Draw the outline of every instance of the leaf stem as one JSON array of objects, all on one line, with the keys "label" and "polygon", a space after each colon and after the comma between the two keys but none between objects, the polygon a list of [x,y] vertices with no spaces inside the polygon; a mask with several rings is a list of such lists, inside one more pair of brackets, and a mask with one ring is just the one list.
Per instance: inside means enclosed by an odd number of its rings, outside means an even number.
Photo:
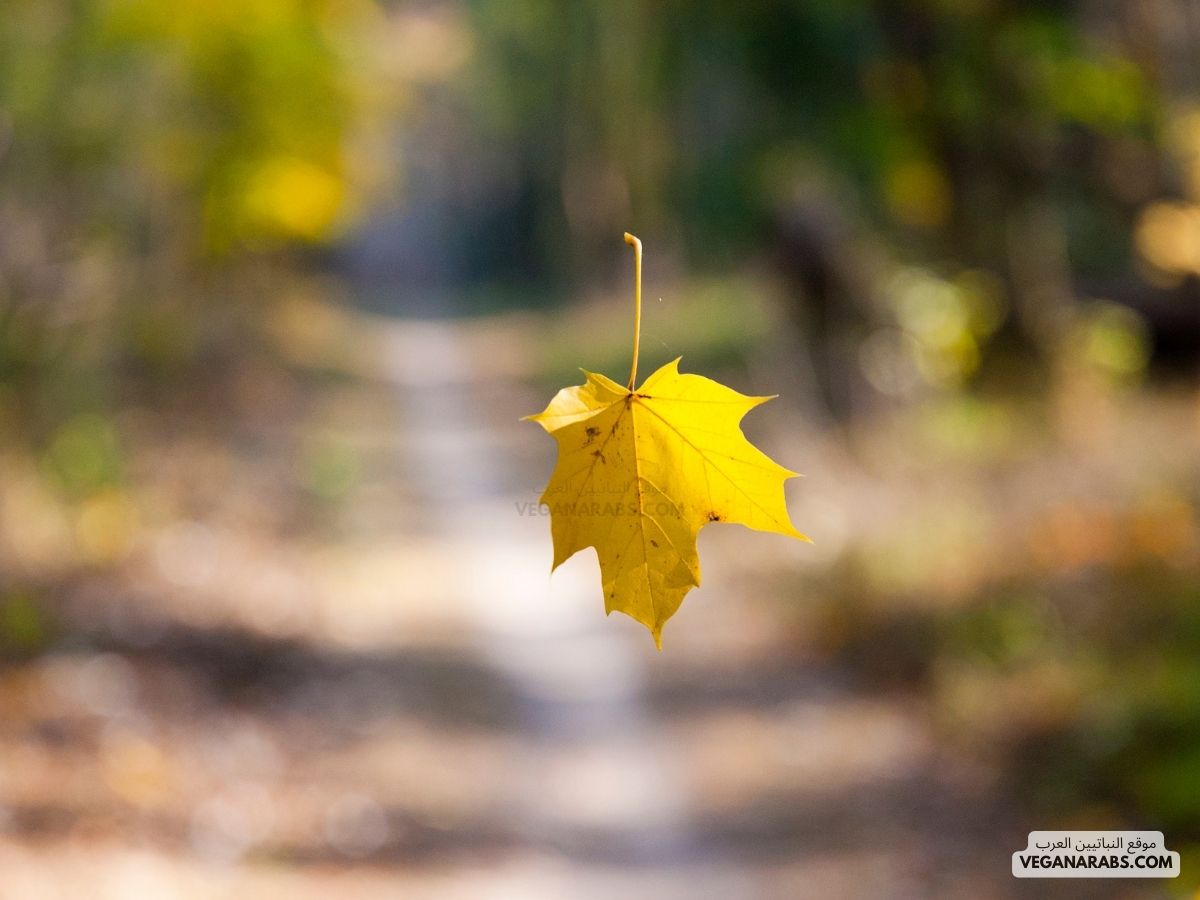
[{"label": "leaf stem", "polygon": [[635,260],[635,301],[634,334],[631,372],[628,387],[629,392],[635,391],[640,341],[642,279],[642,243],[638,238],[627,231],[624,235],[625,242],[634,248]]}]

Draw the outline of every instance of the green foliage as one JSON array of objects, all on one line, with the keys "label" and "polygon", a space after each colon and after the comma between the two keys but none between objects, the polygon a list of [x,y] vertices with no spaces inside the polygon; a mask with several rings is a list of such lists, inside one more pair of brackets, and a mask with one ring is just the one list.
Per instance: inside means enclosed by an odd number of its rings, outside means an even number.
[{"label": "green foliage", "polygon": [[212,252],[271,238],[321,239],[333,232],[345,196],[343,144],[356,112],[355,85],[338,50],[335,35],[353,19],[353,7],[272,0],[162,5],[141,0],[36,3],[19,0],[0,20],[0,103],[11,122],[10,163],[22,176],[5,184],[6,195],[44,203],[55,197],[70,205],[69,227],[80,238],[119,240],[131,250],[170,240],[191,251],[197,242]]},{"label": "green foliage", "polygon": [[47,450],[45,461],[53,479],[69,493],[76,496],[83,496],[118,483],[121,475],[121,451],[112,423],[98,414],[88,413],[72,418],[56,431]]},{"label": "green foliage", "polygon": [[[479,33],[490,37],[460,83],[481,132],[522,162],[536,186],[530,227],[553,259],[570,262],[561,227],[564,201],[574,247],[599,245],[598,235],[617,230],[616,218],[680,227],[695,262],[716,267],[759,247],[765,226],[814,167],[861,188],[860,200],[881,229],[926,249],[947,248],[965,262],[997,264],[995,237],[1010,204],[1041,196],[1070,212],[1072,221],[1105,222],[1110,235],[1128,227],[1104,211],[1122,206],[1095,172],[1068,163],[1081,146],[1152,136],[1161,104],[1133,50],[1091,42],[1070,9],[1007,4],[904,4],[896,8],[859,0],[815,3],[693,4],[629,3],[564,9],[536,0],[477,0],[471,6]],[[618,172],[628,201],[605,199],[612,208],[572,212],[571,190],[592,196],[586,182],[604,183],[608,172]]]},{"label": "green foliage", "polygon": [[0,595],[0,657],[35,653],[43,647],[51,635],[51,631],[44,605],[35,600],[28,591],[11,591]]}]

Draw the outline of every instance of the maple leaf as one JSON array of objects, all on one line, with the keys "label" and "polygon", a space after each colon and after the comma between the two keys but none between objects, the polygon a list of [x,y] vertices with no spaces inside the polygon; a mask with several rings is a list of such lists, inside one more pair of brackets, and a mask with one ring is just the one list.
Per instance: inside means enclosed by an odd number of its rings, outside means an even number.
[{"label": "maple leaf", "polygon": [[797,474],[777,464],[747,441],[738,424],[746,413],[771,397],[749,397],[700,375],[679,373],[677,359],[659,369],[634,391],[640,311],[640,242],[626,234],[637,252],[634,364],[629,385],[624,387],[602,375],[584,371],[586,384],[561,389],[542,413],[525,418],[539,423],[558,443],[557,464],[540,502],[550,508],[555,568],[586,546],[597,549],[607,612],[622,611],[650,629],[660,650],[663,625],[680,607],[686,593],[701,582],[696,540],[700,529],[711,522],[731,522],[808,541],[792,524],[785,503],[783,483]]}]

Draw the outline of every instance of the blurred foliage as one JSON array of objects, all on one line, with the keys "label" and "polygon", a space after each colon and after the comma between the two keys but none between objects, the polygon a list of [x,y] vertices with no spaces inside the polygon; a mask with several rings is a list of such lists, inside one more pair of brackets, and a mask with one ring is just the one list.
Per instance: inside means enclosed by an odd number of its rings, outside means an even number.
[{"label": "blurred foliage", "polygon": [[169,6],[133,0],[18,2],[0,16],[0,221],[9,238],[0,252],[0,378],[23,384],[26,411],[55,421],[67,414],[110,406],[120,375],[130,364],[156,371],[193,360],[231,333],[222,324],[254,290],[249,269],[289,242],[325,241],[339,233],[383,175],[368,153],[374,114],[386,106],[372,82],[379,66],[363,36],[381,14],[372,4],[294,0],[191,2]]},{"label": "blurred foliage", "polygon": [[136,519],[120,410],[141,403],[202,413],[217,399],[217,380],[263,349],[257,320],[281,298],[304,289],[303,254],[340,236],[392,177],[393,157],[385,128],[399,116],[407,80],[389,67],[386,16],[373,2],[294,0],[194,0],[166,6],[142,0],[15,0],[0,15],[0,275],[0,451],[36,453],[42,485],[21,494],[12,509],[41,509],[47,522],[56,519],[45,492],[56,493],[73,508],[61,515],[75,523],[42,531],[44,547],[58,545],[49,535],[67,533],[79,561],[102,562],[121,557]]},{"label": "blurred foliage", "polygon": [[1177,352],[1194,360],[1199,348],[1178,334],[1200,324],[1192,312],[1197,237],[1192,206],[1197,122],[1186,71],[1186,45],[1158,40],[1145,5],[1043,4],[1005,0],[895,3],[855,0],[729,4],[620,3],[570,8],[535,0],[466,3],[475,52],[447,83],[451,123],[438,125],[444,170],[473,184],[475,200],[446,200],[453,224],[441,237],[456,247],[466,303],[490,311],[498,295],[529,305],[551,286],[568,293],[625,262],[618,234],[634,226],[665,267],[709,278],[733,273],[731,291],[762,290],[760,278],[740,279],[750,265],[769,272],[811,362],[823,404],[839,419],[880,407],[990,385],[1017,390],[1080,366],[1130,385]]},{"label": "blurred foliage", "polygon": [[0,257],[0,382],[24,379],[38,388],[21,401],[52,420],[108,405],[115,374],[131,366],[159,378],[249,334],[245,321],[319,245],[353,246],[363,221],[397,203],[380,189],[393,180],[409,205],[411,260],[445,259],[442,278],[467,304],[521,303],[583,285],[623,257],[617,235],[634,223],[668,266],[683,263],[703,277],[768,262],[812,352],[827,404],[843,415],[839,395],[876,392],[895,399],[971,385],[1016,338],[1051,357],[1084,331],[1071,295],[1130,307],[1083,342],[1118,368],[1138,365],[1144,311],[1109,280],[1139,264],[1169,280],[1190,273],[1196,122],[1170,78],[1168,51],[1142,39],[1134,10],[1109,21],[1088,3],[1053,6],[1015,1],[880,4],[871,0],[774,1],[747,5],[622,3],[573,7],[532,0],[382,6],[369,0],[195,0],[169,7],[140,0],[17,0],[0,19],[0,226],[17,235]]},{"label": "blurred foliage", "polygon": [[27,591],[11,590],[0,596],[0,647],[5,656],[33,655],[45,647],[52,633],[47,620],[44,604],[40,603]]},{"label": "blurred foliage", "polygon": [[[568,8],[533,0],[500,3],[478,0],[470,5],[478,33],[490,36],[465,76],[475,125],[528,169],[536,216],[527,226],[555,245],[553,258],[567,261],[609,239],[621,221],[633,220],[648,232],[680,230],[691,259],[720,267],[761,246],[768,224],[818,177],[858,197],[876,221],[904,243],[948,250],[963,262],[995,261],[1008,214],[1040,196],[1064,207],[1079,235],[1104,227],[1120,229],[1119,211],[1130,202],[1126,181],[1150,174],[1099,171],[1105,149],[1146,150],[1160,116],[1160,100],[1131,44],[1089,33],[1088,8],[1005,2],[880,4],[863,0],[805,3],[782,0],[747,5],[622,3]],[[1120,262],[1097,254],[1092,265]]]},{"label": "blurred foliage", "polygon": [[[914,692],[927,701],[946,743],[1000,773],[1000,786],[1037,820],[1160,826],[1185,845],[1200,837],[1200,803],[1194,790],[1200,731],[1200,596],[1200,495],[1196,492],[1194,436],[1181,427],[1175,444],[1157,444],[1152,462],[1123,461],[1120,475],[1104,484],[1085,476],[1087,490],[1068,472],[1097,466],[1097,445],[1080,444],[1079,434],[1066,435],[1076,448],[1070,452],[1011,399],[989,410],[952,408],[954,427],[985,438],[985,443],[928,442],[926,416],[914,416],[867,441],[876,448],[890,441],[925,455],[905,466],[909,478],[936,496],[903,504],[899,520],[849,540],[825,577],[817,580],[818,610],[810,627],[825,650],[880,690]],[[1087,440],[1123,442],[1147,427],[1144,410],[1134,423]],[[1007,424],[999,431],[989,431],[998,417]]]}]

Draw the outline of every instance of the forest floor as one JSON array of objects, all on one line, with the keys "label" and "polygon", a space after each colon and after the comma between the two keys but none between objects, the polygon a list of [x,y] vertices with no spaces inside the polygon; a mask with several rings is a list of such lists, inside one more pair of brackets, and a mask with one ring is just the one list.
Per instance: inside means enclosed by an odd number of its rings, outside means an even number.
[{"label": "forest floor", "polygon": [[876,659],[869,677],[830,648],[829,604],[812,603],[851,532],[890,513],[835,438],[802,429],[782,402],[747,427],[753,440],[809,478],[788,483],[798,525],[816,539],[812,547],[738,528],[706,529],[700,544],[706,579],[667,628],[661,654],[643,628],[621,616],[604,617],[595,558],[582,553],[550,577],[549,522],[533,505],[553,465],[553,442],[519,416],[541,409],[547,397],[467,325],[393,322],[362,353],[353,373],[299,380],[272,376],[269,367],[230,373],[223,425],[145,413],[128,426],[142,436],[131,461],[142,525],[115,565],[77,570],[50,589],[54,636],[43,651],[0,668],[0,898],[417,897],[460,898],[959,898],[1160,896],[1153,884],[1014,881],[1008,865],[1031,827],[996,769],[949,740],[929,700]]}]

